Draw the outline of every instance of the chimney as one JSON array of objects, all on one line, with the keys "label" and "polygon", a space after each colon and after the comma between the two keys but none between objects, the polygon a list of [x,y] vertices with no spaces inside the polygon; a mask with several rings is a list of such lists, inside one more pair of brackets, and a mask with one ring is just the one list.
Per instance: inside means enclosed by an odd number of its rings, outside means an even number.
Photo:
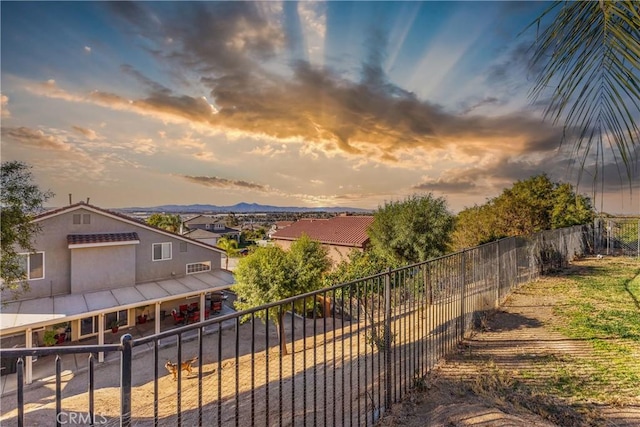
[{"label": "chimney", "polygon": [[86,204],[89,204],[90,199],[91,198],[87,197],[86,202]]},{"label": "chimney", "polygon": [[72,195],[73,194],[69,193],[69,205],[72,205]]}]

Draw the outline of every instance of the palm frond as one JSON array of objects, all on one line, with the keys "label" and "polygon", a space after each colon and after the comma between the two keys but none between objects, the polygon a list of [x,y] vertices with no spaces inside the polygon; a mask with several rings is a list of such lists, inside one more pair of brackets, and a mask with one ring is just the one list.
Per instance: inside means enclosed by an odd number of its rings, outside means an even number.
[{"label": "palm frond", "polygon": [[[562,122],[564,127],[562,144],[568,139],[573,145],[574,155],[581,159],[581,169],[585,167],[586,161],[598,144],[608,143],[614,160],[621,160],[630,184],[638,161],[637,157],[640,133],[638,124],[640,113],[640,1],[594,1],[556,1],[538,17],[528,28],[535,26],[538,30],[531,65],[540,71],[530,92],[532,102],[549,99],[543,116],[556,124]],[[603,161],[604,155],[596,153],[596,161]]]}]

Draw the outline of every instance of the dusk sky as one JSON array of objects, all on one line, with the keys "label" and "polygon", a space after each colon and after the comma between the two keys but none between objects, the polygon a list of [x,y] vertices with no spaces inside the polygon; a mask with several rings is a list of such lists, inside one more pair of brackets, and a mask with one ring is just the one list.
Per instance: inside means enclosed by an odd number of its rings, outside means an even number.
[{"label": "dusk sky", "polygon": [[[533,105],[527,97],[535,76],[528,67],[535,30],[521,33],[549,4],[529,2],[138,2],[1,2],[1,37],[2,161],[21,160],[31,165],[37,184],[57,194],[47,205],[66,205],[71,192],[75,201],[91,198],[91,203],[104,208],[202,203],[221,205],[249,202],[282,206],[344,206],[374,209],[388,201],[423,192],[445,197],[453,213],[495,196],[518,180],[545,172],[554,180],[576,184],[578,167],[571,162],[571,145],[559,146],[563,129],[541,121],[542,105]],[[637,166],[632,197],[626,176],[621,176],[609,155],[595,205],[609,212],[639,212],[640,186]],[[593,166],[588,162],[579,192],[592,196]]]}]

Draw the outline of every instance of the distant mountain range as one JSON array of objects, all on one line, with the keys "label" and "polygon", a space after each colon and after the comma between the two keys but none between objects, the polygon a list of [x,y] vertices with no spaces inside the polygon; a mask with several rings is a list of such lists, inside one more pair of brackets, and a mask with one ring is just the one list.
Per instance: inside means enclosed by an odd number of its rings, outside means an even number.
[{"label": "distant mountain range", "polygon": [[295,212],[297,213],[314,212],[320,212],[339,213],[343,212],[364,213],[370,213],[374,211],[366,209],[347,207],[316,207],[312,208],[304,207],[286,207],[256,204],[257,203],[246,203],[242,202],[231,206],[220,206],[204,204],[180,205],[166,205],[151,207],[131,207],[117,209],[121,211],[130,213],[135,212],[161,212],[184,213],[269,213]]}]

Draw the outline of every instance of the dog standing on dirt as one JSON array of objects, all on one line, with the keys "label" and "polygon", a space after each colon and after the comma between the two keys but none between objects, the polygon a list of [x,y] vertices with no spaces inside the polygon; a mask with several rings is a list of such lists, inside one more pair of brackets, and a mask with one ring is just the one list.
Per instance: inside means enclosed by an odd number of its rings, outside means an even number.
[{"label": "dog standing on dirt", "polygon": [[[187,361],[181,362],[181,370],[186,371],[188,376],[192,374],[192,365],[197,361],[198,357],[198,355]],[[172,374],[174,382],[177,380],[178,372],[178,363],[173,363],[169,360],[165,363],[165,368]]]}]

